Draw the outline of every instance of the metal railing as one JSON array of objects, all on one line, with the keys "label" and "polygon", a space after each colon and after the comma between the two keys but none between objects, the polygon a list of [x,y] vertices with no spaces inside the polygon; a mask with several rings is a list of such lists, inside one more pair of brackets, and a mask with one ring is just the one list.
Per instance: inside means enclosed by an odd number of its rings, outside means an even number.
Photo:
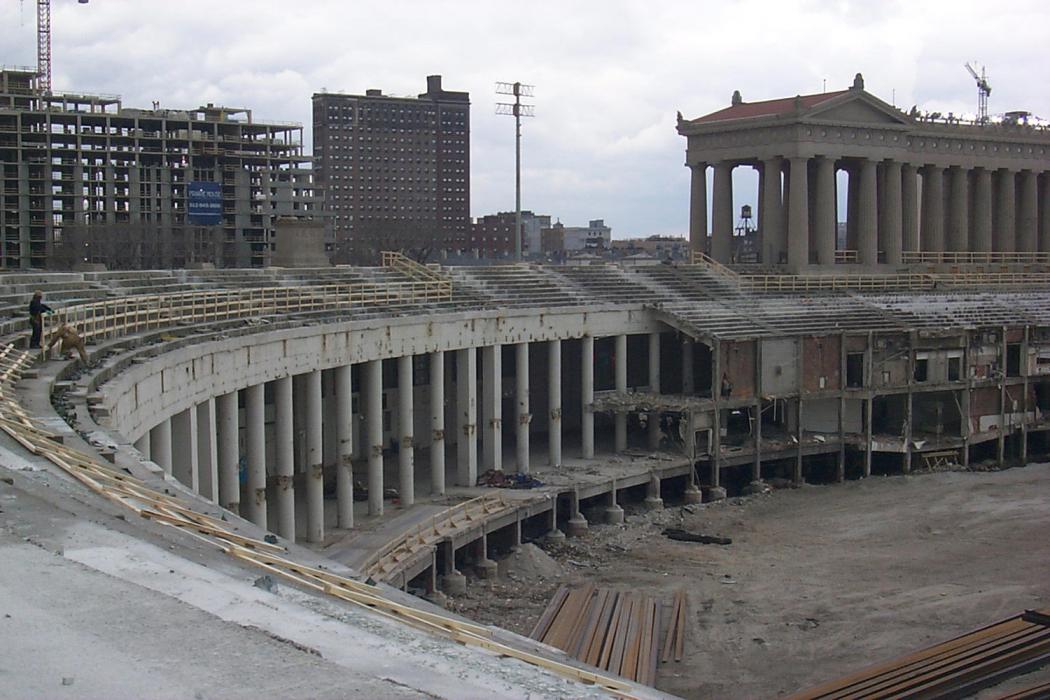
[{"label": "metal railing", "polygon": [[852,275],[750,275],[741,277],[741,288],[753,292],[795,292],[845,290],[862,291],[879,291],[893,289],[926,290],[937,287],[937,281],[934,276],[925,274],[881,275],[850,274]]},{"label": "metal railing", "polygon": [[834,254],[834,262],[837,264],[856,264],[858,261],[858,251],[854,250],[842,249],[844,250],[836,250]]},{"label": "metal railing", "polygon": [[48,318],[48,326],[54,328],[66,323],[74,327],[83,339],[113,338],[145,330],[174,326],[179,324],[208,322],[272,314],[305,313],[368,306],[392,306],[447,301],[452,297],[452,283],[437,272],[411,262],[396,253],[388,255],[384,253],[384,264],[405,273],[413,265],[423,268],[429,277],[403,281],[338,283],[296,287],[271,287],[181,292],[158,295],[139,295],[71,306],[58,310]]},{"label": "metal railing", "polygon": [[973,251],[903,251],[902,256],[902,262],[912,264],[1050,264],[1050,252],[1018,252],[996,251],[977,252]]},{"label": "metal railing", "polygon": [[705,267],[725,277],[735,280],[740,278],[739,274],[727,266],[719,262],[709,255],[701,251],[693,251],[691,259],[692,264]]}]

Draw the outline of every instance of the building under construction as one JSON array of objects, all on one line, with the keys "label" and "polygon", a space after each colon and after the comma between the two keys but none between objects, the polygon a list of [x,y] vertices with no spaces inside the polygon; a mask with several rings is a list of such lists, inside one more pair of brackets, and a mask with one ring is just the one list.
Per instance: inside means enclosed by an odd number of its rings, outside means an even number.
[{"label": "building under construction", "polygon": [[[301,124],[256,121],[250,110],[209,105],[190,110],[125,108],[117,96],[53,93],[39,89],[35,69],[3,69],[0,73],[0,268],[54,268],[57,250],[65,266],[78,262],[100,263],[115,267],[182,267],[203,261],[227,267],[260,267],[269,261],[275,220],[279,216],[310,217],[320,214],[321,196],[315,192],[309,157],[304,155]],[[123,264],[115,260],[114,249],[126,255],[130,242],[141,239],[154,247]],[[86,250],[61,251],[64,241]]]}]

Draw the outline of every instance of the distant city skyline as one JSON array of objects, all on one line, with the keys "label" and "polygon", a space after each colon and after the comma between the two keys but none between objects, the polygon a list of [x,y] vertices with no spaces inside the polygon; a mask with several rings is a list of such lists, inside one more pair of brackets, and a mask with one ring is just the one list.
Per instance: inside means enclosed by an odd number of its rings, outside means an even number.
[{"label": "distant city skyline", "polygon": [[[471,216],[514,209],[513,122],[494,115],[496,81],[518,80],[536,85],[536,117],[523,124],[523,207],[554,216],[573,226],[604,217],[619,238],[687,232],[689,171],[683,166],[685,142],[674,131],[676,110],[689,119],[725,107],[736,88],[747,101],[842,89],[861,71],[870,92],[901,107],[964,114],[976,111],[976,86],[962,65],[969,60],[988,67],[992,114],[1022,108],[1050,118],[1050,88],[1041,79],[1050,61],[1044,45],[1050,10],[1039,2],[1015,2],[992,11],[978,2],[739,2],[726,5],[674,2],[651,6],[625,2],[559,4],[541,1],[523,9],[492,3],[462,2],[439,7],[392,2],[368,6],[322,1],[292,6],[268,0],[166,3],[147,0],[101,0],[87,4],[54,0],[54,90],[121,94],[127,106],[194,107],[208,102],[252,108],[258,119],[302,121],[312,150],[311,94],[323,90],[357,93],[376,87],[389,94],[418,95],[420,75],[443,74],[447,83],[472,95]],[[6,28],[0,48],[0,64],[35,64],[35,16],[33,2],[0,5],[0,24]],[[739,172],[735,208],[755,202],[749,173]]]}]

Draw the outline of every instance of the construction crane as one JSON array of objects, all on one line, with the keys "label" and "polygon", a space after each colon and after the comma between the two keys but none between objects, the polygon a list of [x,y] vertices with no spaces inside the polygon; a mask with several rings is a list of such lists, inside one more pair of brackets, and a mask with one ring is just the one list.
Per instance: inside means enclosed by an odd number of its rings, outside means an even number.
[{"label": "construction crane", "polygon": [[[37,12],[37,64],[39,88],[46,94],[50,94],[52,89],[51,20],[51,0],[36,0]],[[78,4],[88,4],[89,0],[78,0]]]},{"label": "construction crane", "polygon": [[968,71],[975,80],[978,88],[978,123],[983,124],[987,123],[988,117],[988,98],[991,92],[991,88],[986,76],[984,67],[982,65],[980,75],[970,63],[966,63],[965,66]]}]

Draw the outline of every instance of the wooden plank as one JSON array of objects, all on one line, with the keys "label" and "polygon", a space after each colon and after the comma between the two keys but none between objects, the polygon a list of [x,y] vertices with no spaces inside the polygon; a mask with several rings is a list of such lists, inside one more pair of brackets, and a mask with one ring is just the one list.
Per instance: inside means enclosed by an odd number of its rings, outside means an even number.
[{"label": "wooden plank", "polygon": [[626,594],[618,593],[612,610],[610,616],[609,628],[606,634],[606,637],[602,644],[602,649],[596,666],[605,670],[609,670],[611,665],[611,658],[617,636],[623,607],[626,605]]},{"label": "wooden plank", "polygon": [[579,599],[579,606],[565,639],[564,644],[561,648],[571,655],[572,651],[576,644],[580,634],[582,633],[591,605],[595,588],[592,584],[586,584]]},{"label": "wooden plank", "polygon": [[675,633],[677,628],[678,616],[679,597],[677,592],[673,597],[670,607],[670,613],[668,625],[661,655],[661,662],[669,662],[675,647],[675,642],[676,638]]},{"label": "wooden plank", "polygon": [[609,590],[590,646],[586,654],[581,660],[593,666],[599,666],[601,654],[611,627],[611,620],[618,596],[617,592]]},{"label": "wooden plank", "polygon": [[580,634],[570,653],[573,657],[581,660],[585,658],[594,636],[603,609],[610,592],[605,589],[598,589],[589,602],[589,608],[584,625]]},{"label": "wooden plank", "polygon": [[563,604],[568,593],[568,587],[564,584],[560,586],[537,622],[529,636],[531,638],[541,642],[555,617]]},{"label": "wooden plank", "polygon": [[677,621],[675,648],[675,662],[681,662],[684,652],[684,635],[686,620],[687,597],[685,591],[681,590],[679,593],[680,598],[679,613]]},{"label": "wooden plank", "polygon": [[619,614],[617,627],[607,670],[618,675],[622,666],[626,641],[628,636],[629,623],[635,602],[635,596],[629,593],[625,593],[620,595],[623,601]]}]

